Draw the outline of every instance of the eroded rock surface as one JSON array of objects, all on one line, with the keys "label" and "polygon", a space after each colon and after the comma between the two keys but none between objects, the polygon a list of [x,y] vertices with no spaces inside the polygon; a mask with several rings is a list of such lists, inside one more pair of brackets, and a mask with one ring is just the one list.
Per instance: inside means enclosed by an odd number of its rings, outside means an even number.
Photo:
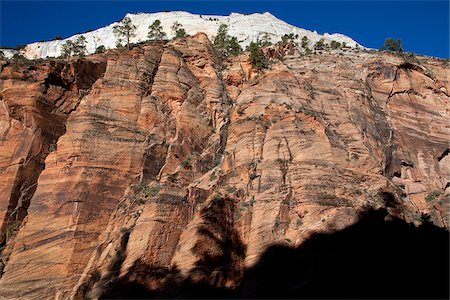
[{"label": "eroded rock surface", "polygon": [[424,57],[412,62],[388,53],[348,51],[330,51],[308,56],[288,55],[259,75],[252,69],[245,54],[224,62],[219,61],[206,34],[166,42],[147,44],[122,53],[115,51],[70,62],[48,62],[32,67],[3,66],[1,72],[0,143],[0,210],[3,223],[2,229],[4,270],[0,282],[0,298],[95,298],[112,295],[124,280],[155,291],[171,278],[188,278],[193,282],[207,282],[210,287],[232,289],[240,285],[245,269],[254,265],[269,246],[276,244],[298,247],[314,234],[336,232],[356,223],[361,213],[371,208],[386,208],[392,216],[420,225],[422,214],[426,214],[440,227],[448,227],[450,167],[450,128],[449,67],[440,60]]}]

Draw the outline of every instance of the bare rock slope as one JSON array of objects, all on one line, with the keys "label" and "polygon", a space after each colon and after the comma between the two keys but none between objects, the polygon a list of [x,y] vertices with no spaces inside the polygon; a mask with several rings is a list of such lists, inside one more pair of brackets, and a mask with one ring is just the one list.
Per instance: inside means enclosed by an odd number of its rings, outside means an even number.
[{"label": "bare rock slope", "polygon": [[206,34],[166,42],[149,43],[124,52],[114,51],[68,62],[55,60],[32,66],[18,66],[2,62],[0,77],[0,205],[3,272],[0,281],[0,298],[42,299],[47,298],[98,298],[111,290],[113,283],[125,278],[149,289],[157,289],[166,282],[168,276],[186,276],[193,282],[207,282],[213,287],[231,289],[240,286],[244,270],[256,264],[267,247],[276,244],[298,247],[315,234],[336,232],[356,223],[363,212],[373,208],[386,208],[391,216],[420,225],[422,214],[427,214],[436,226],[448,227],[450,167],[450,70],[445,63],[428,57],[412,62],[389,53],[349,50],[326,51],[308,56],[292,55],[273,63],[269,69],[260,74],[251,69],[245,54],[220,63]]}]

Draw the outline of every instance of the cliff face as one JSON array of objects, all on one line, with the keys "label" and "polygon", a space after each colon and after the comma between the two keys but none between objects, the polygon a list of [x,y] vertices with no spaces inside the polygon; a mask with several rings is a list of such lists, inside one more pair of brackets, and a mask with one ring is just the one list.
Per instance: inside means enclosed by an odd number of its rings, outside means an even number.
[{"label": "cliff face", "polygon": [[348,51],[332,51],[309,56],[290,55],[275,63],[261,75],[252,71],[245,54],[222,63],[218,60],[206,35],[198,34],[188,38],[144,45],[122,53],[115,51],[68,62],[52,61],[29,67],[2,63],[0,89],[0,173],[0,201],[3,272],[0,281],[0,297],[47,298],[53,297],[94,298],[107,294],[113,285],[124,278],[151,289],[157,289],[167,280],[167,270],[176,270],[177,276],[189,277],[192,282],[206,282],[217,288],[235,288],[241,283],[244,268],[254,265],[269,246],[275,244],[298,246],[314,234],[336,232],[354,224],[362,213],[371,208],[386,208],[392,216],[419,224],[425,212],[437,226],[448,227],[450,166],[449,145],[450,128],[449,67],[439,60],[423,57],[413,63],[388,53]]}]

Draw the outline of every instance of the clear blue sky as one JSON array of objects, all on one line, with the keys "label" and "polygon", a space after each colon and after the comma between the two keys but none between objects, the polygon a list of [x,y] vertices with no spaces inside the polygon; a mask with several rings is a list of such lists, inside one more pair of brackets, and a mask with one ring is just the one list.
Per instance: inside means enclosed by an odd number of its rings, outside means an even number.
[{"label": "clear blue sky", "polygon": [[1,13],[0,32],[0,45],[12,46],[42,40],[48,40],[57,35],[67,37],[78,32],[99,28],[122,18],[126,12],[155,12],[165,10],[185,10],[193,13],[226,15],[232,12],[250,13],[267,11],[291,24],[322,33],[327,32],[331,33],[336,32],[346,34],[365,46],[375,48],[382,46],[385,37],[401,38],[406,51],[441,57],[449,58],[449,1],[409,1],[405,0],[391,1],[270,1],[173,1],[169,0],[158,1],[42,1],[0,0]]}]

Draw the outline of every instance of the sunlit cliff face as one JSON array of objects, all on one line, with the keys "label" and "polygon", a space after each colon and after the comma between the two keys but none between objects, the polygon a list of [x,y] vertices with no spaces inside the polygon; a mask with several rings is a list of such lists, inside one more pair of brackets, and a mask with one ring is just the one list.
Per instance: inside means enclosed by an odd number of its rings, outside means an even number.
[{"label": "sunlit cliff face", "polygon": [[335,234],[360,221],[367,210],[386,209],[380,222],[400,219],[407,233],[426,218],[439,227],[448,227],[450,162],[448,153],[450,132],[449,68],[445,62],[425,56],[411,63],[393,54],[359,50],[328,50],[305,56],[295,51],[264,51],[285,55],[261,72],[252,69],[246,53],[220,62],[206,34],[185,38],[144,44],[123,52],[112,50],[80,60],[50,60],[33,66],[20,66],[2,61],[0,71],[0,206],[3,272],[0,281],[0,298],[97,298],[103,295],[115,295],[114,284],[126,281],[157,293],[164,285],[189,278],[191,283],[221,291],[239,291],[244,281],[248,291],[252,291],[252,281],[245,274],[260,262],[271,245],[299,248],[320,233]]}]

